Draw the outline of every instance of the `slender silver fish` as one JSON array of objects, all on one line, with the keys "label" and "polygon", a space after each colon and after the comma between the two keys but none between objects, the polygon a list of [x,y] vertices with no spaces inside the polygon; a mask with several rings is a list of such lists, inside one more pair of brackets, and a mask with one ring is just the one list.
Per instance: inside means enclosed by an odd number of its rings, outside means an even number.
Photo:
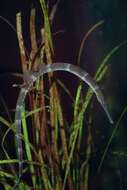
[{"label": "slender silver fish", "polygon": [[65,63],[52,63],[54,64],[43,65],[41,64],[38,70],[38,71],[30,73],[29,71],[27,77],[25,77],[25,82],[22,86],[19,94],[16,106],[15,121],[16,130],[16,134],[17,150],[19,163],[18,161],[19,168],[18,173],[18,179],[14,187],[15,190],[20,182],[20,181],[23,171],[23,155],[22,140],[21,135],[22,137],[21,128],[21,115],[24,101],[26,96],[33,84],[37,79],[38,77],[42,76],[47,73],[57,71],[66,71],[75,75],[88,84],[95,94],[98,100],[105,112],[108,118],[110,123],[113,124],[113,121],[108,111],[106,102],[105,101],[102,93],[99,86],[97,84],[88,73],[79,67],[71,64]]}]

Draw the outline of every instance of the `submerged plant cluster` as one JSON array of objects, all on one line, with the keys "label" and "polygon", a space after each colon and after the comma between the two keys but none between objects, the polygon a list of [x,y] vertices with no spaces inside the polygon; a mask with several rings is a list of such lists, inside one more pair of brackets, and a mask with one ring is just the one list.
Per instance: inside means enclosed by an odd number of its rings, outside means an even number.
[{"label": "submerged plant cluster", "polygon": [[[55,14],[60,2],[59,0],[57,2],[53,7],[49,15],[48,12],[47,6],[44,0],[40,0],[40,5],[42,9],[44,23],[40,31],[41,39],[39,47],[36,38],[36,28],[35,21],[36,13],[35,9],[31,9],[30,16],[30,32],[31,50],[30,54],[26,49],[22,29],[22,17],[21,13],[17,13],[16,18],[16,31],[14,28],[5,18],[1,18],[10,25],[16,33],[18,38],[21,61],[22,75],[24,82],[20,87],[21,88],[15,113],[15,121],[11,122],[0,115],[0,121],[7,129],[2,139],[2,148],[5,154],[6,158],[0,160],[0,185],[6,190],[18,189],[27,190],[66,190],[89,190],[90,162],[92,155],[92,122],[93,118],[92,107],[94,103],[92,98],[94,93],[96,94],[97,98],[107,115],[111,124],[114,124],[107,109],[106,104],[100,89],[96,82],[103,80],[107,73],[109,65],[107,63],[111,58],[127,41],[121,43],[112,49],[102,60],[94,76],[94,80],[84,71],[75,66],[63,63],[59,64],[53,63],[54,53],[52,38],[51,27]],[[86,82],[90,86],[85,96],[82,95],[82,84],[80,81],[74,98],[71,98],[73,111],[72,116],[72,121],[69,122],[65,115],[59,88],[62,88],[68,95],[72,97],[71,92],[67,88],[51,71],[61,70],[76,73],[78,77]],[[16,136],[15,145],[17,152],[17,157],[13,160],[4,147],[5,139],[9,131],[13,131],[13,136]],[[81,55],[86,41],[92,32],[93,32],[105,22],[103,21],[99,21],[86,33],[82,40],[77,61],[79,65]],[[121,120],[126,111],[124,110],[120,118],[116,124],[100,162],[98,169],[99,172],[109,147]],[[47,76],[41,76],[46,72]],[[22,125],[22,130],[20,126],[20,121]],[[12,86],[18,86],[17,84]],[[84,135],[86,139],[84,141]]]}]

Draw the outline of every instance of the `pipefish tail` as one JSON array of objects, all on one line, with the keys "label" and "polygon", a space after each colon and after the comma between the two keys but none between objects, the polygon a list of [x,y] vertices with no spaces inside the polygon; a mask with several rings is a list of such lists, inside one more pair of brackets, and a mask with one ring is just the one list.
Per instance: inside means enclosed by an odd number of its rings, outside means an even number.
[{"label": "pipefish tail", "polygon": [[88,73],[84,70],[77,66],[68,63],[64,63],[60,62],[62,63],[55,63],[46,65],[42,64],[40,66],[37,72],[28,72],[27,77],[25,77],[25,82],[22,86],[19,94],[16,106],[15,120],[16,132],[17,150],[18,158],[19,162],[18,169],[18,177],[19,179],[15,185],[15,187],[17,187],[20,181],[23,171],[23,155],[22,140],[21,135],[22,137],[21,130],[21,115],[23,106],[26,96],[33,84],[38,78],[38,77],[42,76],[47,73],[57,71],[65,71],[71,73],[75,75],[87,84],[92,90],[95,94],[97,98],[97,99],[105,112],[108,118],[110,123],[113,124],[113,121],[108,110],[107,105],[104,99],[104,97],[98,85]]}]

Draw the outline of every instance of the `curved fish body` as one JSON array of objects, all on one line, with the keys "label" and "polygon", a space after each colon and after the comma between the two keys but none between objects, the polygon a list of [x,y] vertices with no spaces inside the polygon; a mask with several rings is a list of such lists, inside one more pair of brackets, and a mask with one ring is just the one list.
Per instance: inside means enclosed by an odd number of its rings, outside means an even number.
[{"label": "curved fish body", "polygon": [[28,73],[28,75],[26,78],[25,84],[23,85],[22,86],[22,87],[19,94],[16,107],[15,120],[16,132],[17,148],[19,164],[18,179],[14,189],[16,189],[20,181],[21,175],[22,177],[23,167],[23,155],[22,140],[21,135],[22,137],[21,128],[21,117],[23,105],[26,96],[34,82],[36,81],[38,77],[42,76],[47,73],[57,71],[65,71],[71,73],[75,75],[85,82],[91,88],[95,94],[98,100],[105,112],[108,118],[110,123],[113,124],[113,121],[108,111],[106,102],[105,101],[102,93],[99,86],[98,85],[92,78],[88,73],[79,67],[71,64],[65,63],[55,63],[51,64],[45,65],[40,65],[38,71],[30,73]]}]

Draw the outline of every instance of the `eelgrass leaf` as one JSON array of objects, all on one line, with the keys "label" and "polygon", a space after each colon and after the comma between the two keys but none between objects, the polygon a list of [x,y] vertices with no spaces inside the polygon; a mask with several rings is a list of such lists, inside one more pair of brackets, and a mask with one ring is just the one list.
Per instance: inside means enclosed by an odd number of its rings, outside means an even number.
[{"label": "eelgrass leaf", "polygon": [[43,0],[39,0],[41,5],[42,10],[44,17],[44,27],[45,31],[48,36],[48,40],[50,45],[50,47],[53,53],[53,49],[52,36],[50,26],[50,20],[49,22],[48,12],[45,1]]},{"label": "eelgrass leaf", "polygon": [[18,160],[16,159],[11,159],[7,160],[9,159],[6,160],[2,159],[4,160],[0,160],[0,165],[3,164],[7,164],[18,163]]},{"label": "eelgrass leaf", "polygon": [[[29,144],[31,144],[26,142],[30,142],[28,132],[28,128],[25,116],[25,107],[22,111],[22,122],[23,134],[25,145],[26,154],[29,161],[32,161],[32,156],[31,149],[29,145]],[[33,165],[30,165],[30,172],[32,175],[32,179],[33,187],[35,187],[36,183],[36,178],[34,174],[35,173]]]},{"label": "eelgrass leaf", "polygon": [[8,128],[5,133],[2,139],[1,146],[3,150],[3,151],[5,154],[7,159],[11,159],[10,158],[6,149],[4,145],[4,142],[7,135],[11,129],[12,128]]},{"label": "eelgrass leaf", "polygon": [[86,41],[88,38],[92,33],[92,32],[96,31],[94,30],[96,29],[105,22],[103,21],[105,20],[102,20],[98,22],[89,29],[87,33],[83,36],[82,42],[81,42],[78,55],[77,64],[80,65],[80,61],[82,52],[84,50],[84,46]]},{"label": "eelgrass leaf", "polygon": [[57,79],[57,83],[61,86],[66,93],[71,99],[72,101],[73,99],[71,92],[70,92],[68,88],[67,90],[67,88],[61,80]]},{"label": "eelgrass leaf", "polygon": [[70,151],[68,160],[66,164],[65,177],[64,175],[63,189],[61,190],[65,190],[67,178],[70,170],[70,167],[73,156],[74,151],[77,138],[79,129],[79,127],[75,125],[75,131],[73,135],[73,140],[71,146],[71,150]]},{"label": "eelgrass leaf", "polygon": [[109,147],[110,146],[112,141],[115,136],[120,124],[120,123],[124,116],[127,112],[127,105],[123,110],[120,116],[115,125],[111,135],[109,139],[103,154],[99,165],[97,171],[100,172],[101,168],[105,158],[108,151]]},{"label": "eelgrass leaf", "polygon": [[[116,46],[105,56],[100,65],[99,68],[98,68],[96,73],[94,79],[98,82],[103,79],[104,75],[105,76],[108,69],[108,65],[107,64],[108,62],[115,53],[119,50],[120,50],[121,47],[127,44],[127,41],[125,41]],[[84,103],[82,107],[82,110],[79,115],[80,118],[80,114],[84,114],[84,111],[85,113],[87,107],[90,102],[93,95],[93,91],[92,93],[91,89],[89,89],[86,96]]]},{"label": "eelgrass leaf", "polygon": [[81,83],[78,87],[75,100],[74,107],[74,119],[75,119],[78,113],[79,109],[80,99],[81,101],[80,97],[81,99],[81,93],[82,87]]},{"label": "eelgrass leaf", "polygon": [[[82,106],[80,113],[79,113],[77,118],[77,122],[78,122],[80,123],[76,126],[75,130],[76,129],[73,137],[71,150],[70,151],[68,162],[66,166],[66,168],[64,180],[64,184],[63,189],[65,189],[66,182],[67,178],[70,168],[71,161],[73,157],[74,150],[76,145],[76,142],[79,132],[81,133],[84,121],[84,112],[85,114],[87,107],[88,109],[88,106],[91,101],[93,94],[92,90],[89,88],[85,98],[85,100]],[[95,75],[95,80],[98,81],[102,80],[103,78],[106,74],[108,69],[108,65],[107,64],[109,60],[121,47],[127,43],[127,41],[125,41],[116,46],[105,56],[100,65]]]},{"label": "eelgrass leaf", "polygon": [[10,122],[5,119],[3,118],[5,117],[0,116],[0,122],[6,126],[9,127],[12,125]]},{"label": "eelgrass leaf", "polygon": [[9,20],[2,16],[0,16],[0,19],[4,21],[9,27],[10,25],[10,27],[16,34],[16,29],[13,25]]},{"label": "eelgrass leaf", "polygon": [[4,171],[0,170],[0,178],[3,177],[12,178],[13,180],[14,176],[13,175]]},{"label": "eelgrass leaf", "polygon": [[12,123],[12,119],[10,114],[9,111],[8,106],[7,106],[5,101],[2,95],[0,93],[0,98],[6,113],[10,122]]},{"label": "eelgrass leaf", "polygon": [[116,54],[118,50],[119,52],[120,48],[121,48],[125,45],[127,44],[127,40],[125,41],[124,41],[119,44],[113,48],[112,49],[104,58],[101,63],[95,75],[95,79],[98,81],[101,80],[102,77],[99,77],[103,74],[101,74],[105,66],[112,57],[114,54],[115,56],[115,52]]}]

